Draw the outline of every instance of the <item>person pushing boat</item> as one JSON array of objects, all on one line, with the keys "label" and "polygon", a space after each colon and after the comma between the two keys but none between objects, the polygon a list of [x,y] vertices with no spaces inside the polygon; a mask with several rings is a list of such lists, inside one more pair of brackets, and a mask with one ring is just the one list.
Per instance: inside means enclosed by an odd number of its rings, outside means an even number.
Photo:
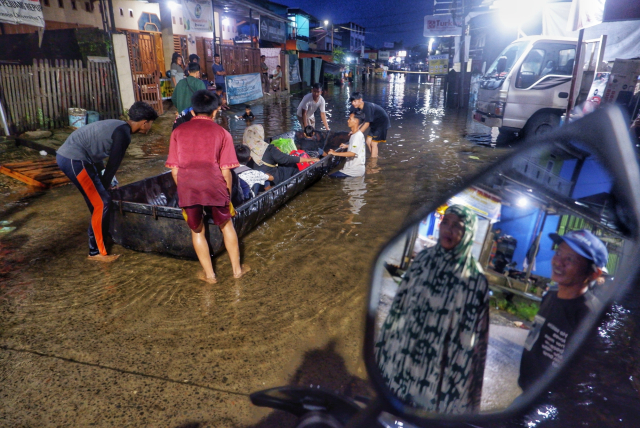
[{"label": "person pushing boat", "polygon": [[[111,196],[108,190],[112,188],[111,183],[124,157],[126,151],[131,142],[131,134],[140,133],[144,134],[148,133],[154,120],[159,116],[150,105],[143,102],[136,102],[129,108],[129,120],[102,120],[82,127],[73,132],[58,150],[56,156],[58,166],[82,194],[91,214],[91,221],[88,229],[89,243],[89,260],[108,262],[114,261],[120,256],[116,254],[108,254],[104,242],[111,203]],[[105,170],[103,162],[108,156],[109,159]]]}]

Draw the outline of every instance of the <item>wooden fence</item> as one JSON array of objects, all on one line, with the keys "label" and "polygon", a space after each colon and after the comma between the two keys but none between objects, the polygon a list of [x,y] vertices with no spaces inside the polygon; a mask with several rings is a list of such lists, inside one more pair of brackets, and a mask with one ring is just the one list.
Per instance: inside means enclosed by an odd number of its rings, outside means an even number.
[{"label": "wooden fence", "polygon": [[252,73],[261,73],[260,58],[260,49],[233,45],[232,46],[222,45],[219,46],[221,59],[221,62],[225,69],[226,75],[238,75]]},{"label": "wooden fence", "polygon": [[120,117],[119,96],[115,82],[114,67],[111,62],[89,62],[86,69],[79,60],[60,60],[50,61],[34,59],[32,66],[16,65],[0,65],[0,90],[7,108],[9,125],[13,132],[23,132],[27,130],[60,128],[69,125],[68,108],[76,107],[99,112],[101,119],[112,119]]}]

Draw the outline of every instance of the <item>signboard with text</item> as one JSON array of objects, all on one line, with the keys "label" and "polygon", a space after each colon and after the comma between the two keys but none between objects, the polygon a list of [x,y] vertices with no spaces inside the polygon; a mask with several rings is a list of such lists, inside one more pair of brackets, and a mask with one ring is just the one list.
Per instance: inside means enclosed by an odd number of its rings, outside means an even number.
[{"label": "signboard with text", "polygon": [[229,76],[225,76],[226,91],[227,97],[227,103],[230,105],[235,105],[244,103],[261,98],[263,95],[262,83],[260,73],[252,73],[250,74]]},{"label": "signboard with text", "polygon": [[39,0],[0,0],[0,23],[19,24],[23,24],[45,28],[45,22],[43,16],[42,7]]},{"label": "signboard with text", "polygon": [[425,16],[424,25],[424,31],[423,36],[426,37],[459,36],[461,33],[461,28],[455,25],[455,23],[451,14],[439,15]]},{"label": "signboard with text", "polygon": [[378,59],[381,60],[389,60],[389,51],[379,51],[378,54]]},{"label": "signboard with text", "polygon": [[183,21],[185,30],[201,32],[213,32],[213,23],[212,2],[209,0],[182,0]]},{"label": "signboard with text", "polygon": [[429,75],[445,75],[448,73],[449,57],[447,53],[442,55],[431,55],[428,57],[429,65]]},{"label": "signboard with text", "polygon": [[266,18],[260,18],[260,39],[277,43],[286,43],[286,28],[285,23],[270,19]]},{"label": "signboard with text", "polygon": [[296,84],[302,82],[300,75],[299,63],[297,55],[290,55],[289,60],[289,84]]}]

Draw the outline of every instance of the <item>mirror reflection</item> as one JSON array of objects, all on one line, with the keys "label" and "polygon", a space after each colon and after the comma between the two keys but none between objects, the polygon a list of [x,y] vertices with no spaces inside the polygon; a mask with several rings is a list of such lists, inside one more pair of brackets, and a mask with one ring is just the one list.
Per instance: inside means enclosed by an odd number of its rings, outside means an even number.
[{"label": "mirror reflection", "polygon": [[632,247],[623,218],[619,218],[622,203],[615,193],[612,176],[602,163],[579,143],[553,144],[521,154],[453,197],[388,246],[378,262],[384,266],[377,302],[378,306],[374,352],[379,371],[390,391],[407,405],[432,412],[454,414],[503,410],[550,369],[563,361],[564,351],[581,322],[601,307],[599,296],[614,284],[615,276]]}]

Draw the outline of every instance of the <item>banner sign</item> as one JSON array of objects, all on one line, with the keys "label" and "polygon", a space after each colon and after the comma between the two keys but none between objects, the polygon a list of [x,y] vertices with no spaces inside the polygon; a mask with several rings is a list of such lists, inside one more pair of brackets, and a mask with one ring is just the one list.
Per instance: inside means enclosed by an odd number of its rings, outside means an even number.
[{"label": "banner sign", "polygon": [[213,23],[212,2],[209,0],[182,0],[183,18],[185,31],[212,32],[213,30]]},{"label": "banner sign", "polygon": [[428,57],[429,65],[429,74],[434,75],[445,75],[448,73],[449,57],[447,53],[442,55],[431,55]]},{"label": "banner sign", "polygon": [[244,103],[261,98],[263,95],[262,83],[260,73],[252,73],[250,74],[229,76],[225,76],[226,91],[227,97],[227,103],[230,105],[235,105]]},{"label": "banner sign", "polygon": [[284,44],[286,41],[286,28],[285,23],[270,19],[266,18],[260,18],[260,39],[267,41]]},{"label": "banner sign", "polygon": [[605,0],[572,0],[567,25],[567,31],[575,31],[602,23],[605,3]]},{"label": "banner sign", "polygon": [[39,0],[0,0],[0,23],[19,24],[23,24],[45,28],[45,22],[43,16],[42,7]]},{"label": "banner sign", "polygon": [[444,14],[442,15],[425,16],[424,23],[424,37],[458,36],[461,34],[461,28],[455,24],[451,14]]},{"label": "banner sign", "polygon": [[292,84],[300,83],[302,81],[300,75],[299,63],[297,55],[289,55],[289,83]]},{"label": "banner sign", "polygon": [[464,190],[450,199],[447,204],[448,206],[455,205],[462,205],[472,210],[478,215],[487,219],[492,223],[499,222],[501,215],[501,199],[493,195],[474,187],[469,188]]},{"label": "banner sign", "polygon": [[379,51],[378,54],[378,59],[381,60],[389,60],[389,51]]}]

